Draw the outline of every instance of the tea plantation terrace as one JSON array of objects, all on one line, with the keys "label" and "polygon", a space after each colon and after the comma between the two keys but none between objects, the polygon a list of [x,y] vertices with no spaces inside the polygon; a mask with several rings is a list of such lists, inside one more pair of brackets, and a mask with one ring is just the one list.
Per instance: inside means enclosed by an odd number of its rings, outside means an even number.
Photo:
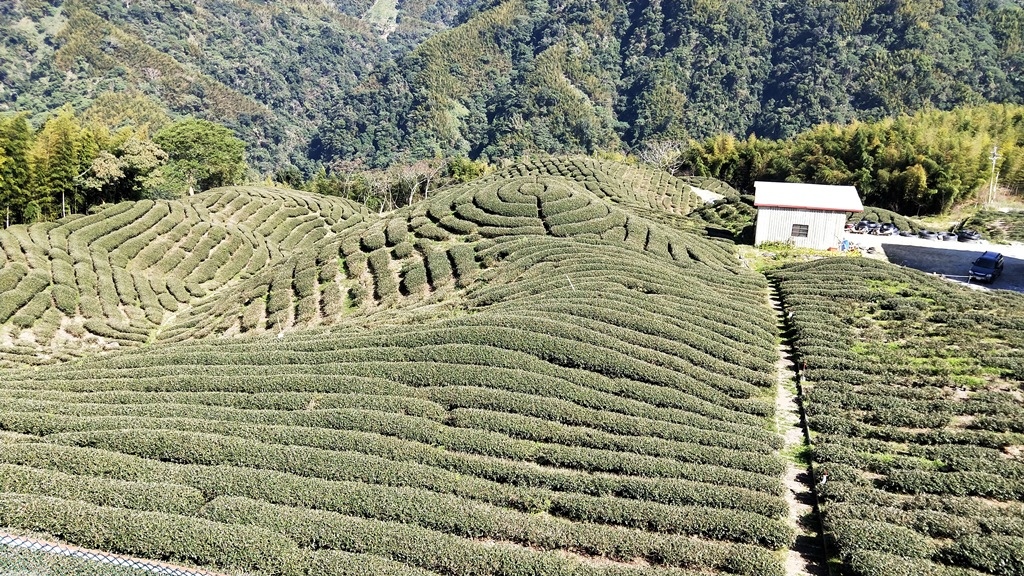
[{"label": "tea plantation terrace", "polygon": [[3,253],[3,404],[0,415],[0,525],[90,547],[196,566],[271,574],[784,574],[781,552],[794,538],[785,518],[779,438],[772,429],[775,329],[763,277],[741,269],[728,247],[679,230],[699,200],[684,183],[654,170],[585,159],[550,159],[528,163],[392,213],[375,216],[346,201],[275,189],[226,188],[179,200],[114,205],[92,215],[0,232]]},{"label": "tea plantation terrace", "polygon": [[[372,214],[348,201],[281,189],[229,187],[181,200],[116,204],[91,215],[0,231],[0,398],[0,526],[82,546],[222,571],[262,574],[623,575],[786,575],[784,557],[794,541],[782,479],[787,463],[774,422],[779,336],[769,299],[769,279],[740,265],[732,245],[699,235],[708,218],[691,216],[701,202],[685,182],[651,169],[583,158],[545,158],[521,164],[392,213]],[[1020,446],[1019,296],[1000,294],[986,301],[958,300],[961,291],[885,265],[842,259],[781,269],[769,278],[793,317],[797,354],[805,361],[814,464],[830,473],[822,509],[833,558],[852,574],[916,573],[1017,575],[1021,533]],[[985,340],[955,336],[972,326],[985,327]]]}]

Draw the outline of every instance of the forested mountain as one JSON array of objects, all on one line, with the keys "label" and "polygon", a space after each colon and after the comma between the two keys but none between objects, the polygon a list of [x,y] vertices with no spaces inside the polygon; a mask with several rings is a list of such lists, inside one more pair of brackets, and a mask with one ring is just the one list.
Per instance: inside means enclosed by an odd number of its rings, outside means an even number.
[{"label": "forested mountain", "polygon": [[79,111],[103,94],[141,92],[175,115],[193,114],[228,125],[249,143],[250,163],[267,171],[293,162],[303,168],[308,144],[329,111],[343,106],[343,98],[361,83],[373,84],[371,73],[382,63],[404,53],[427,37],[452,25],[463,0],[368,1],[364,0],[8,0],[0,3],[0,111],[31,111],[41,116],[70,102]]},{"label": "forested mountain", "polygon": [[138,91],[176,115],[190,114],[227,124],[249,143],[249,164],[267,173],[293,164],[310,176],[320,163],[353,160],[380,167],[417,158],[458,154],[489,159],[512,157],[531,150],[558,153],[632,148],[653,140],[699,140],[720,134],[785,138],[823,122],[868,121],[924,108],[948,109],[963,104],[1024,103],[1024,11],[1019,0],[513,0],[13,0],[0,5],[0,107],[42,113],[70,102],[79,111],[106,92]]},{"label": "forested mountain", "polygon": [[[322,129],[321,157],[357,155],[373,158],[407,149],[419,155],[457,151],[494,158],[537,149],[552,152],[573,152],[634,146],[653,139],[701,139],[720,133],[783,138],[820,123],[873,119],[929,107],[942,109],[990,101],[1022,102],[1024,89],[1020,76],[1024,14],[1018,1],[994,0],[690,0],[671,2],[656,0],[509,0],[491,2],[460,27],[432,38],[373,79],[381,85],[356,97],[353,106],[333,110],[333,122]],[[399,130],[368,135],[361,129],[382,124]]]}]

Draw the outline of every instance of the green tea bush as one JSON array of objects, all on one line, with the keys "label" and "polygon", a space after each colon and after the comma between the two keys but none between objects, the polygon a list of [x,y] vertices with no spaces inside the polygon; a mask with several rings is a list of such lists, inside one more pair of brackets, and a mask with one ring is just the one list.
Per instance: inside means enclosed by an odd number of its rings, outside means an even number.
[{"label": "green tea bush", "polygon": [[[675,452],[676,443],[683,440],[662,439],[647,433],[640,435],[615,434],[602,431],[594,427],[568,425],[537,418],[509,413],[472,409],[455,409],[450,412],[449,423],[458,427],[496,431],[510,437],[557,443],[572,446],[582,446],[651,455],[670,456]],[[718,446],[753,452],[769,453],[774,450],[772,446],[747,437],[717,432],[700,433],[696,428],[685,436],[685,441],[708,446]]]},{"label": "green tea bush", "polygon": [[736,189],[723,181],[708,177],[692,176],[684,176],[679,179],[688,185],[722,195],[728,198],[737,197],[741,194]]},{"label": "green tea bush", "polygon": [[1024,537],[990,535],[985,537],[973,536],[959,539],[954,543],[939,552],[937,557],[946,562],[960,566],[968,566],[985,572],[1002,576],[1021,576],[1024,572]]},{"label": "green tea bush", "polygon": [[361,239],[361,247],[364,252],[369,253],[376,251],[384,247],[386,243],[386,238],[384,233],[380,231],[376,231],[363,236]]},{"label": "green tea bush", "polygon": [[17,281],[16,287],[3,292],[4,296],[0,303],[0,323],[5,322],[13,315],[27,305],[45,288],[51,284],[50,275],[33,269]]},{"label": "green tea bush", "polygon": [[276,273],[270,286],[266,307],[268,317],[288,310],[292,305],[293,286],[292,271],[283,267]]},{"label": "green tea bush", "polygon": [[[101,533],[158,558],[268,574],[353,573],[551,574],[704,573],[783,574],[778,552],[792,543],[777,450],[783,443],[771,424],[777,355],[775,318],[764,304],[766,281],[737,267],[731,252],[673,228],[693,200],[683,184],[668,175],[581,158],[537,160],[463,186],[439,190],[427,201],[380,217],[338,199],[264,189],[227,189],[140,207],[102,235],[103,217],[82,221],[83,235],[61,225],[9,235],[10,252],[25,269],[13,285],[39,266],[72,300],[43,311],[29,329],[52,340],[61,324],[83,337],[64,317],[86,312],[85,328],[126,349],[39,370],[4,373],[0,477],[24,497],[75,503],[77,517],[100,520],[76,541],[103,545]],[[1013,471],[974,463],[976,454],[946,452],[904,454],[872,469],[924,471],[930,457],[979,474]],[[155,510],[200,536],[153,544],[120,523]],[[862,405],[925,418],[930,404],[908,398],[906,403],[828,401],[853,414]],[[222,526],[230,545],[214,549],[203,536]],[[19,529],[47,529],[15,514],[0,519]],[[34,355],[42,346],[20,343],[0,357]],[[860,423],[870,434],[892,434],[881,421]],[[994,517],[987,528],[1008,535],[1013,525]],[[989,416],[1008,418],[1014,413],[989,403]],[[198,516],[231,521],[192,527]],[[47,255],[57,246],[76,264]],[[92,351],[59,352],[61,360]],[[914,530],[926,516],[911,513]]]},{"label": "green tea bush", "polygon": [[167,276],[165,280],[168,291],[179,303],[184,304],[191,302],[191,297],[180,278],[173,276]]},{"label": "green tea bush", "polygon": [[854,549],[876,550],[906,557],[928,558],[936,552],[936,545],[926,538],[911,530],[885,523],[856,520],[843,518],[830,519],[829,525],[840,548],[840,554],[845,555],[847,543]]},{"label": "green tea bush", "polygon": [[130,306],[136,304],[139,299],[134,280],[131,275],[131,273],[124,268],[120,267],[112,267],[111,271],[112,275],[112,279],[120,301],[123,305]]},{"label": "green tea bush", "polygon": [[415,250],[414,246],[408,242],[404,242],[395,246],[392,251],[393,259],[402,260],[409,257]]},{"label": "green tea bush", "polygon": [[431,222],[427,222],[415,228],[415,233],[418,237],[425,238],[437,241],[445,241],[451,238],[450,237],[449,233]]},{"label": "green tea bush", "polygon": [[[73,287],[76,285],[75,276],[75,272],[72,264],[64,260],[51,260],[51,268],[52,280],[55,285],[63,285]],[[19,268],[12,265],[10,269],[16,273]],[[9,288],[2,290],[3,291],[14,289],[16,283]],[[3,272],[7,272],[6,268]]]},{"label": "green tea bush", "polygon": [[458,218],[449,213],[441,218],[438,223],[444,229],[454,234],[463,235],[470,235],[475,233],[477,229],[477,225],[470,221]]},{"label": "green tea bush", "polygon": [[[544,573],[575,574],[584,572],[584,567],[575,560],[556,553],[535,551],[506,545],[489,546],[404,524],[386,523],[357,519],[332,513],[271,506],[255,501],[235,498],[219,498],[204,509],[208,517],[223,522],[254,525],[281,532],[302,545],[315,543],[324,548],[386,556],[429,570],[441,570],[449,574],[484,574],[509,575]],[[732,549],[720,555],[704,553],[693,556],[718,556],[722,559],[729,553],[740,555],[740,550]],[[585,572],[594,573],[595,569],[591,566]],[[598,573],[616,569],[597,569]]]},{"label": "green tea bush", "polygon": [[460,286],[467,286],[475,277],[475,275],[479,268],[474,248],[466,244],[457,244],[448,249],[448,256],[453,266],[455,278]]},{"label": "green tea bush", "polygon": [[499,216],[513,218],[526,218],[535,219],[539,217],[536,200],[529,196],[520,193],[515,196],[512,201],[506,200],[501,197],[500,191],[489,186],[473,195],[473,204],[484,212]]},{"label": "green tea bush", "polygon": [[[816,434],[815,463],[830,474],[823,492],[826,529],[834,532],[836,547],[855,573],[872,574],[906,573],[947,574],[1012,573],[1021,562],[1013,554],[1021,545],[1020,501],[1024,500],[1024,471],[1005,451],[1022,440],[1012,429],[987,424],[988,414],[1017,414],[1020,404],[986,382],[998,378],[990,363],[991,349],[1001,349],[1019,337],[1014,306],[986,297],[982,299],[918,274],[855,258],[790,266],[774,273],[785,305],[793,307],[797,352],[808,367],[802,374],[813,386],[806,403],[809,425]],[[980,383],[961,391],[952,388],[952,374],[976,379]],[[974,337],[963,338],[963,329],[985,329],[986,343],[980,347]],[[1009,331],[991,324],[996,317]]]},{"label": "green tea bush", "polygon": [[1024,500],[1024,481],[1005,478],[997,475],[980,472],[932,472],[913,470],[895,470],[885,479],[885,487],[898,492],[914,494],[920,493],[947,494],[958,496],[981,496],[1007,500]]},{"label": "green tea bush", "polygon": [[[556,200],[541,203],[541,214],[546,220],[560,214],[567,213],[578,213],[577,211],[583,210],[594,204],[601,205],[594,203],[593,199],[584,194],[572,195]],[[570,218],[567,222],[573,222],[577,219]]]},{"label": "green tea bush", "polygon": [[573,222],[555,225],[551,225],[551,233],[556,236],[574,236],[586,234],[602,235],[610,229],[623,227],[626,223],[627,217],[626,212],[614,210],[607,213],[605,216],[577,222]]},{"label": "green tea bush", "polygon": [[259,570],[271,573],[284,573],[290,560],[298,551],[293,542],[272,531],[251,526],[219,523],[196,517],[97,506],[77,501],[30,495],[0,494],[0,522],[7,526],[22,526],[32,530],[48,533],[75,545],[137,556],[238,570]]},{"label": "green tea bush", "polygon": [[357,252],[346,257],[344,261],[345,270],[348,277],[354,279],[358,279],[367,269],[367,256],[361,252]]},{"label": "green tea bush", "polygon": [[50,306],[52,302],[51,294],[49,288],[35,294],[11,319],[12,323],[22,328],[30,328],[43,314]]},{"label": "green tea bush", "polygon": [[317,283],[317,268],[313,266],[309,266],[300,270],[296,270],[293,282],[293,290],[297,297],[301,299],[309,298],[315,294]]},{"label": "green tea bush", "polygon": [[[267,452],[264,468],[306,476],[337,480],[359,480],[401,486],[417,486],[526,510],[549,510],[552,505],[560,505],[564,514],[587,512],[589,518],[599,517],[614,523],[629,517],[639,520],[652,513],[652,505],[633,500],[653,494],[669,502],[693,502],[698,496],[692,490],[697,486],[691,482],[702,482],[760,491],[779,491],[777,481],[742,472],[692,466],[681,482],[673,480],[635,480],[628,477],[597,477],[586,473],[542,472],[530,465],[507,463],[488,458],[450,456],[432,451],[416,451],[405,444],[406,457],[417,462],[388,461],[387,442],[378,447],[358,445],[362,451],[375,452],[383,457],[352,452],[342,452],[298,446],[282,447],[242,439],[180,432],[98,430],[59,434],[63,442],[99,447],[145,457],[195,464],[229,464],[235,466],[258,465],[246,451],[259,448]],[[280,441],[272,429],[263,434],[268,441]],[[662,514],[673,514],[672,507],[663,508]],[[301,456],[306,460],[300,463],[288,461]],[[129,421],[123,419],[110,424],[123,425]],[[202,441],[197,446],[189,447],[189,441]],[[603,497],[604,494],[620,494],[624,497]],[[7,421],[15,425],[16,419],[6,416]],[[616,515],[608,515],[608,510],[617,510]]]},{"label": "green tea bush", "polygon": [[387,246],[396,246],[407,241],[409,235],[408,224],[404,218],[399,217],[391,219],[388,223],[385,230]]},{"label": "green tea bush", "polygon": [[378,300],[383,300],[399,293],[399,283],[394,273],[390,267],[391,260],[388,251],[383,248],[369,254],[368,258],[369,270],[373,276],[375,296]]},{"label": "green tea bush", "polygon": [[396,576],[434,576],[436,573],[411,566],[379,556],[363,553],[357,554],[333,550],[313,550],[305,549],[300,553],[299,566],[300,574],[312,574],[350,576],[377,576],[381,575]]},{"label": "green tea bush", "polygon": [[505,216],[487,212],[477,206],[471,202],[464,202],[455,205],[455,214],[461,219],[472,222],[480,226],[484,226],[496,228],[506,228],[511,229],[537,226],[539,223],[535,217],[523,217]]},{"label": "green tea bush", "polygon": [[345,313],[347,302],[347,296],[344,295],[338,283],[333,281],[321,285],[320,313],[326,318],[335,320]]},{"label": "green tea bush", "polygon": [[544,219],[546,224],[552,227],[591,221],[594,220],[599,220],[605,217],[609,214],[609,208],[602,203],[592,200],[582,207],[577,209],[557,212],[549,215],[545,214]]},{"label": "green tea bush", "polygon": [[0,491],[6,493],[33,494],[71,500],[79,500],[102,506],[178,514],[191,514],[205,505],[205,498],[198,490],[184,486],[161,483],[142,483],[83,476],[74,476],[57,472],[7,464],[0,464]]},{"label": "green tea bush", "polygon": [[162,320],[163,313],[161,309],[159,298],[148,279],[145,275],[139,274],[133,276],[135,288],[139,296],[139,301],[143,309],[146,310],[146,317],[155,324],[159,324]]},{"label": "green tea bush", "polygon": [[419,293],[428,284],[427,271],[422,261],[416,260],[403,266],[403,269],[400,274],[401,278],[400,288],[403,295],[410,295]]}]

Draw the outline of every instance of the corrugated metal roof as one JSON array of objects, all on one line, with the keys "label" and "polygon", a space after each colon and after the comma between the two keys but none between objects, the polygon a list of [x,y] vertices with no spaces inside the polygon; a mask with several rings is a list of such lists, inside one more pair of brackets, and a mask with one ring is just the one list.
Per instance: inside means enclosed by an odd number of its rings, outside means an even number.
[{"label": "corrugated metal roof", "polygon": [[757,181],[755,185],[755,206],[850,212],[860,212],[864,209],[858,193],[854,186],[842,186],[779,182],[767,182]]}]

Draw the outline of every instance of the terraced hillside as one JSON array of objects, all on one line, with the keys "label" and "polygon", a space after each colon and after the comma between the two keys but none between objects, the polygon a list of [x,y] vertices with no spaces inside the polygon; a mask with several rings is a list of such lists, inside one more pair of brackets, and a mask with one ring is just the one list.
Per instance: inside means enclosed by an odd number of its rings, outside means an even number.
[{"label": "terraced hillside", "polygon": [[30,226],[14,226],[0,233],[0,290],[4,295],[0,308],[2,352],[0,362],[10,365],[61,360],[98,350],[184,337],[193,338],[210,333],[198,324],[221,311],[212,308],[224,295],[256,285],[283,262],[364,219],[358,207],[346,201],[279,190],[240,188],[218,190],[179,201],[124,202],[90,215]]},{"label": "terraced hillside", "polygon": [[581,158],[527,163],[474,184],[435,195],[430,201],[382,216],[369,217],[362,208],[347,201],[277,189],[235,188],[218,190],[181,200],[115,204],[92,215],[0,231],[0,290],[6,295],[0,307],[0,362],[8,366],[47,363],[105,349],[251,332],[287,330],[337,324],[355,313],[441,303],[472,282],[485,264],[478,255],[481,240],[526,236],[599,237],[679,262],[702,261],[728,267],[735,261],[729,253],[657,222],[676,223],[700,201],[683,183],[655,170]]},{"label": "terraced hillside", "polygon": [[836,553],[852,574],[867,576],[900,574],[969,575],[992,574],[1007,576],[1024,574],[1024,322],[1024,296],[1008,292],[973,292],[915,271],[898,269],[872,260],[842,258],[797,265],[771,274],[792,316],[799,362],[803,365],[805,404],[814,442],[813,456],[819,483],[825,525]]},{"label": "terraced hillside", "polygon": [[776,336],[764,278],[740,268],[735,257],[721,245],[670,227],[697,202],[684,184],[651,171],[579,158],[524,164],[394,213],[369,214],[346,202],[279,190],[227,189],[197,195],[183,202],[115,205],[92,216],[3,232],[3,368],[0,398],[0,526],[43,533],[75,544],[185,564],[264,574],[784,574],[781,551],[793,541],[783,498],[781,440],[773,430]]}]

